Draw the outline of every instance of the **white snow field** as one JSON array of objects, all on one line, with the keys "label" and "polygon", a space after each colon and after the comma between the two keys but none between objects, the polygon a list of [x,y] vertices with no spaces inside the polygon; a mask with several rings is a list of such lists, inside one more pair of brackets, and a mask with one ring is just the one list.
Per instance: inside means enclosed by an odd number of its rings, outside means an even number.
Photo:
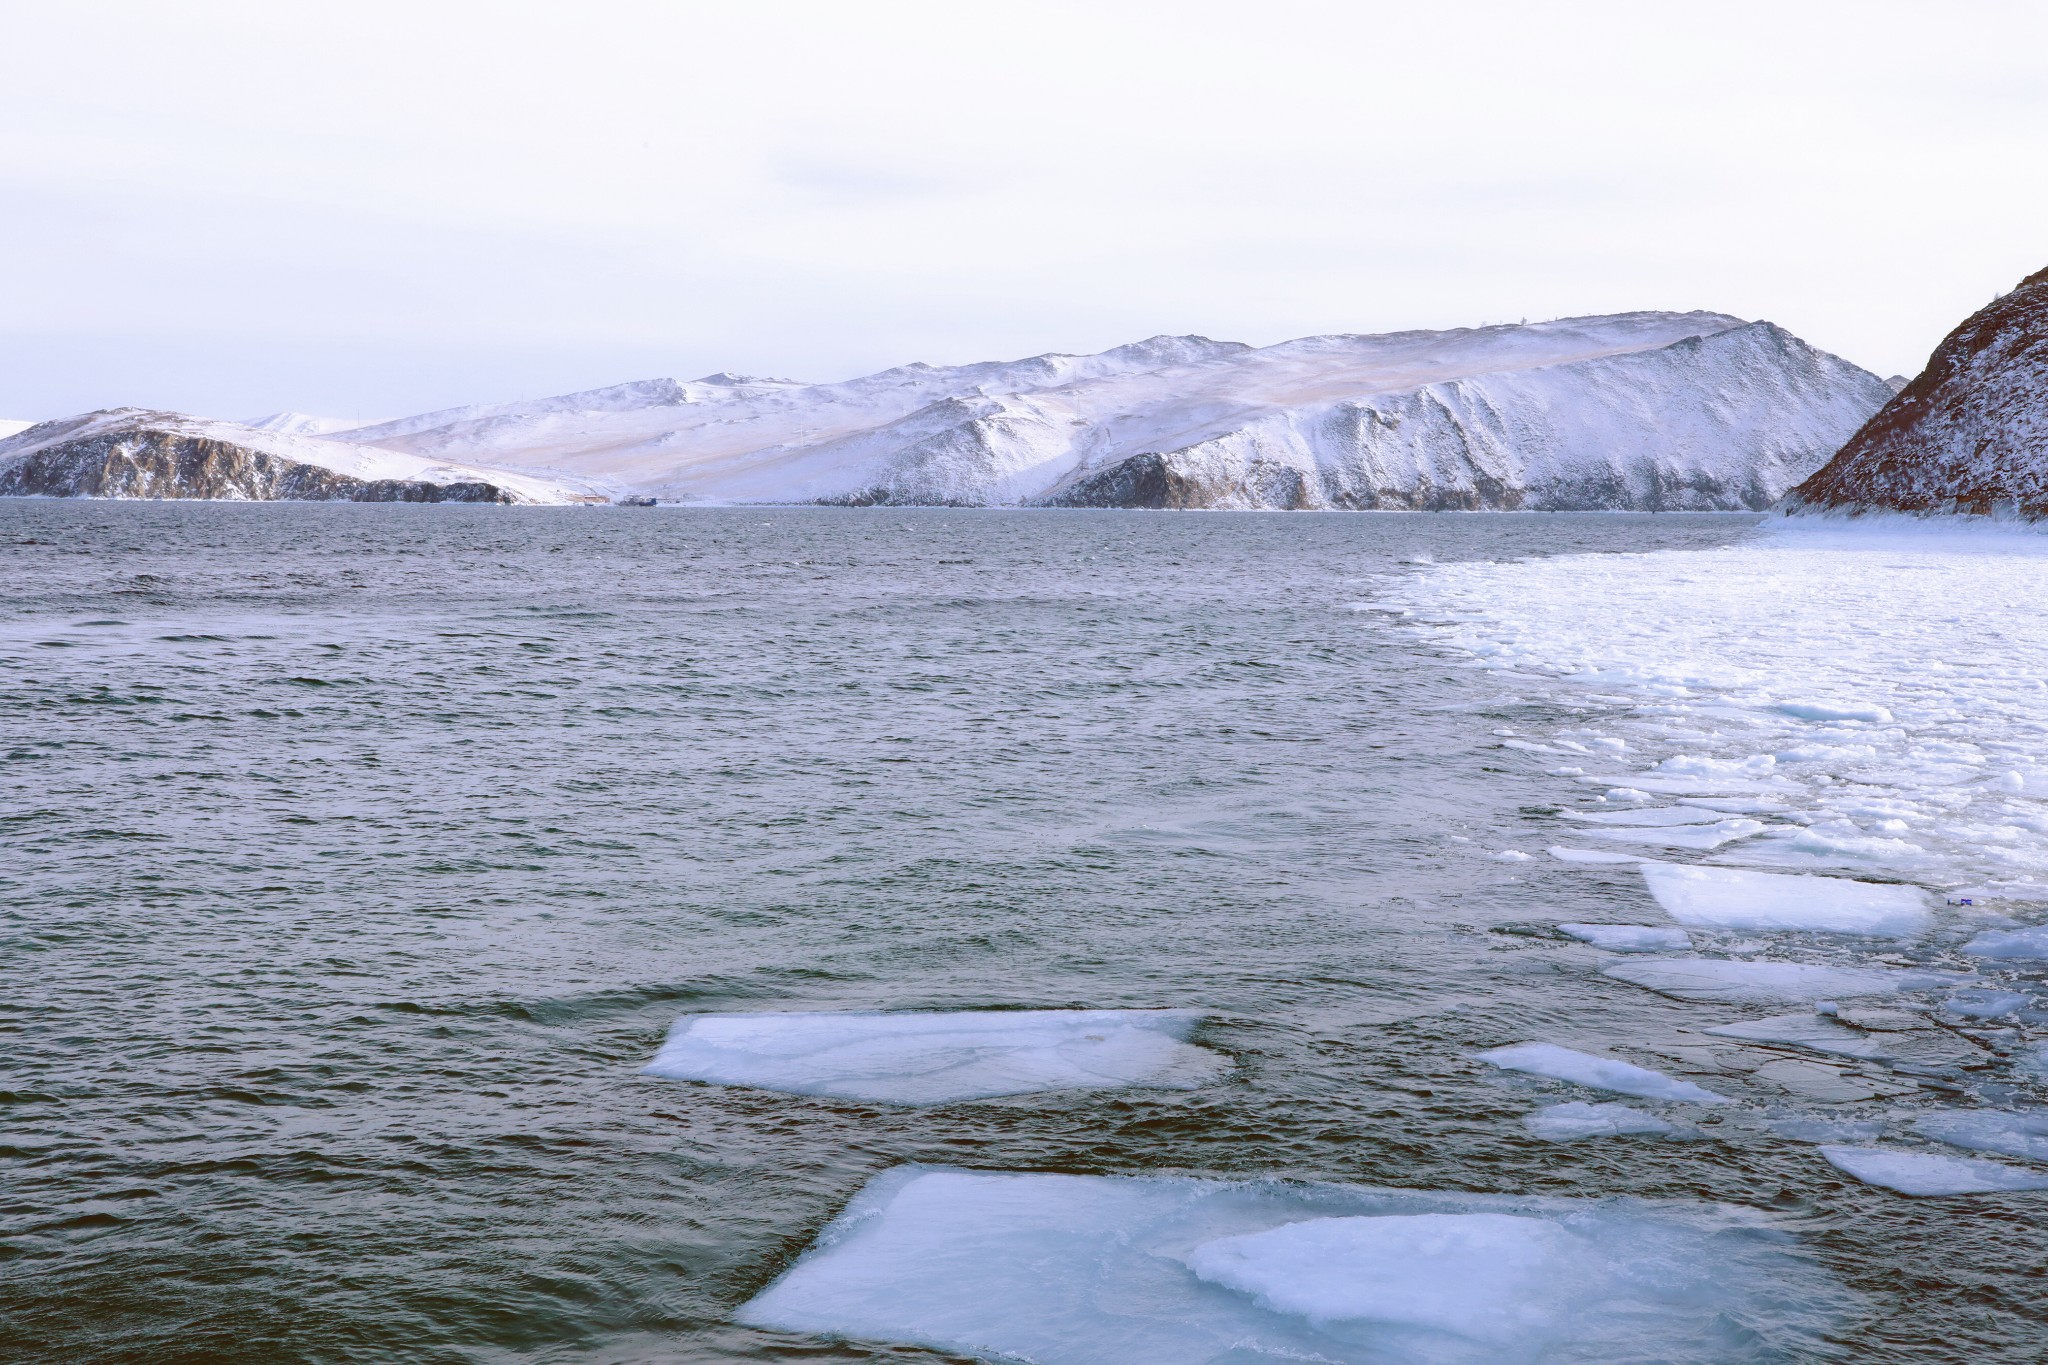
[{"label": "white snow field", "polygon": [[1771,325],[1710,313],[1646,312],[1444,331],[1308,337],[1262,348],[1192,336],[1160,336],[1093,355],[1055,355],[945,367],[915,364],[826,385],[720,374],[693,381],[648,380],[546,399],[441,411],[357,428],[347,438],[424,457],[569,473],[614,491],[699,502],[860,502],[1013,505],[1069,502],[1221,507],[1763,507],[1820,465],[1891,393],[1882,380]]},{"label": "white snow field", "polygon": [[363,427],[366,423],[359,419],[322,416],[286,411],[246,420],[243,425],[258,430],[293,435],[323,437]]},{"label": "white snow field", "polygon": [[[2040,629],[2040,603],[2048,600],[2048,536],[2024,529],[1865,519],[1777,518],[1749,542],[1721,548],[1417,566],[1385,582],[1369,607],[1405,612],[1412,626],[1501,674],[1510,687],[1557,686],[1581,716],[1555,738],[1582,744],[1588,785],[1681,797],[1764,797],[1789,809],[1790,820],[1714,854],[1715,861],[1798,870],[1876,869],[1934,886],[1987,885],[1993,894],[2048,899],[2048,632]],[[1641,795],[1603,804],[1640,806]]]},{"label": "white snow field", "polygon": [[1858,1180],[1908,1195],[1932,1197],[2048,1189],[2048,1174],[1981,1159],[1959,1158],[1929,1152],[1832,1145],[1821,1145],[1818,1150],[1832,1164]]},{"label": "white snow field", "polygon": [[1915,1115],[1914,1126],[1922,1135],[1962,1148],[2048,1163],[2048,1111],[2016,1112],[1993,1110],[1946,1110]]},{"label": "white snow field", "polygon": [[1653,1115],[1616,1103],[1594,1103],[1575,1101],[1549,1106],[1523,1116],[1522,1123],[1535,1137],[1555,1141],[1569,1141],[1599,1136],[1649,1135],[1668,1135],[1678,1131],[1675,1126]]},{"label": "white snow field", "polygon": [[925,1105],[1037,1092],[1128,1087],[1191,1089],[1218,1078],[1230,1065],[1220,1054],[1184,1041],[1202,1015],[1190,1010],[1053,1010],[916,1013],[794,1013],[710,1014],[680,1017],[645,1072],[660,1077],[886,1103]]},{"label": "white snow field", "polygon": [[1646,862],[1640,868],[1653,898],[1679,923],[1695,927],[1741,930],[1796,930],[1906,939],[1924,932],[1931,921],[1924,893],[1914,887],[1837,878]]},{"label": "white snow field", "polygon": [[873,1179],[792,1268],[739,1311],[746,1325],[1055,1365],[1171,1365],[1298,1359],[1358,1365],[1519,1365],[1560,1359],[1697,1363],[1793,1357],[1818,1345],[1844,1294],[1760,1214],[1709,1206],[1486,1196],[1281,1182],[990,1173],[910,1166]]},{"label": "white snow field", "polygon": [[1548,1043],[1527,1043],[1479,1053],[1477,1058],[1496,1067],[1565,1081],[1591,1088],[1653,1099],[1714,1104],[1731,1103],[1727,1097],[1650,1069]]},{"label": "white snow field", "polygon": [[1689,951],[1692,946],[1691,938],[1684,929],[1666,926],[1563,923],[1556,926],[1561,932],[1606,951],[1625,953],[1676,951]]},{"label": "white snow field", "polygon": [[1600,973],[1677,999],[1726,1002],[1795,1003],[1880,995],[1931,988],[1953,983],[1960,978],[1951,973],[1754,960],[1693,958],[1615,959],[1601,963]]}]

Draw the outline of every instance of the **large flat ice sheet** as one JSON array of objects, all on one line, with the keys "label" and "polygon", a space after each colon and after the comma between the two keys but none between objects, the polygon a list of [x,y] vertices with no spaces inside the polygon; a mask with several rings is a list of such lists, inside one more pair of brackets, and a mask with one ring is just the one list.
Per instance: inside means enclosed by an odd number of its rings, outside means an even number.
[{"label": "large flat ice sheet", "polygon": [[908,1166],[879,1175],[820,1236],[814,1249],[738,1313],[748,1325],[1056,1365],[1208,1365],[1311,1360],[1341,1365],[1521,1365],[1568,1360],[1668,1362],[1673,1365],[1797,1358],[1816,1349],[1844,1301],[1840,1291],[1760,1215],[1708,1206],[1490,1196],[1282,1182],[988,1173]]},{"label": "large flat ice sheet", "polygon": [[1902,938],[1922,933],[1930,919],[1924,893],[1914,887],[1837,878],[1751,871],[1724,867],[1645,862],[1641,870],[1653,898],[1675,919],[1688,926],[1746,930],[1791,930]]},{"label": "large flat ice sheet", "polygon": [[1506,1047],[1479,1054],[1479,1059],[1499,1068],[1557,1079],[1592,1088],[1651,1099],[1714,1104],[1729,1103],[1729,1098],[1649,1068],[1552,1044],[1537,1042]]},{"label": "large flat ice sheet", "polygon": [[1763,832],[1765,825],[1757,820],[1737,817],[1711,823],[1663,827],[1606,826],[1578,830],[1579,836],[1619,843],[1640,844],[1646,846],[1706,851]]},{"label": "large flat ice sheet", "polygon": [[1881,968],[1840,967],[1786,962],[1694,958],[1616,959],[1601,963],[1600,973],[1682,1000],[1777,1002],[1807,1002],[1888,994],[1943,985],[1959,979],[1954,974]]},{"label": "large flat ice sheet", "polygon": [[1229,1064],[1220,1055],[1184,1041],[1202,1015],[1188,1010],[1073,1010],[916,1013],[780,1013],[695,1015],[679,1019],[646,1072],[660,1077],[890,1103],[931,1104],[1043,1091],[1132,1087],[1190,1089],[1216,1078]]},{"label": "large flat ice sheet", "polygon": [[1636,772],[1587,774],[1585,782],[1655,794],[1714,798],[1748,791],[1788,806],[1804,828],[1742,846],[1746,857],[1782,866],[1907,869],[1930,880],[2039,885],[2048,879],[2048,824],[2039,817],[2048,774],[2048,638],[2040,626],[2040,603],[2048,597],[2048,536],[1970,527],[1936,534],[1933,521],[1901,534],[1897,523],[1823,526],[1780,518],[1765,537],[1711,549],[1550,556],[1505,562],[1440,564],[1387,581],[1375,605],[1409,610],[1413,629],[1465,650],[1475,666],[1548,677],[1579,696],[1598,695],[1599,710],[1574,714],[1563,737],[1621,740]]},{"label": "large flat ice sheet", "polygon": [[1781,1015],[1710,1027],[1704,1030],[1706,1034],[1750,1041],[1785,1044],[1825,1054],[1872,1060],[1885,1057],[1885,1047],[1878,1038],[1811,1013]]}]

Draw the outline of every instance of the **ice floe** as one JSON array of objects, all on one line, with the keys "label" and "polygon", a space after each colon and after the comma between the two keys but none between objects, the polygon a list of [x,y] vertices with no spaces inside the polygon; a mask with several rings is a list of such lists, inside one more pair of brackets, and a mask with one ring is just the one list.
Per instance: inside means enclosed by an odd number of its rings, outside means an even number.
[{"label": "ice floe", "polygon": [[1930,917],[1924,894],[1915,887],[1857,881],[1844,878],[1792,875],[1722,867],[1645,862],[1642,869],[1646,884],[1659,905],[1683,925],[1743,930],[1779,929],[1901,938],[1924,932]]},{"label": "ice floe", "polygon": [[1998,959],[2048,959],[2048,926],[2035,926],[2021,929],[1986,931],[1975,936],[1964,946],[1963,952],[1975,956]]},{"label": "ice floe", "polygon": [[1749,1041],[1784,1044],[1822,1053],[1867,1060],[1879,1059],[1885,1055],[1883,1043],[1866,1033],[1840,1024],[1815,1013],[1782,1015],[1709,1027],[1703,1031],[1710,1035]]},{"label": "ice floe", "polygon": [[1871,996],[1940,986],[1957,980],[1953,974],[1881,968],[1840,967],[1799,963],[1693,958],[1615,960],[1601,963],[1600,973],[1680,999],[1725,1001],[1804,1002]]},{"label": "ice floe", "polygon": [[1684,929],[1674,927],[1626,924],[1562,923],[1556,925],[1559,931],[1602,950],[1623,953],[1687,951],[1692,947],[1691,937]]},{"label": "ice floe", "polygon": [[1817,1352],[1848,1302],[1843,1292],[1762,1215],[1710,1206],[1475,1195],[1271,1181],[989,1173],[908,1166],[876,1176],[821,1235],[813,1249],[737,1314],[746,1325],[1055,1365],[1189,1365],[1305,1359],[1347,1365],[1527,1365],[1562,1359],[1709,1365]]},{"label": "ice floe", "polygon": [[1766,1125],[1775,1135],[1790,1140],[1821,1144],[1857,1144],[1875,1141],[1883,1135],[1885,1124],[1880,1120],[1843,1120],[1794,1117],[1770,1120]]},{"label": "ice floe", "polygon": [[1043,1091],[1129,1087],[1188,1089],[1216,1078],[1229,1064],[1217,1054],[1184,1041],[1202,1015],[1188,1010],[1067,1010],[909,1013],[772,1013],[695,1015],[679,1018],[646,1073],[662,1077],[831,1097],[905,1104],[932,1104]]},{"label": "ice floe", "polygon": [[1635,855],[1599,850],[1578,849],[1566,847],[1552,846],[1547,851],[1552,857],[1561,861],[1588,864],[1635,864],[1645,860],[1646,855]]},{"label": "ice floe", "polygon": [[1714,824],[1723,817],[1718,813],[1693,807],[1676,806],[1626,810],[1589,812],[1571,811],[1563,812],[1566,818],[1589,823],[1627,826],[1660,827]]},{"label": "ice floe", "polygon": [[1762,832],[1766,827],[1762,822],[1745,818],[1729,818],[1709,824],[1695,824],[1658,827],[1635,827],[1613,826],[1578,830],[1580,836],[1616,842],[1638,843],[1658,847],[1707,851]]},{"label": "ice floe", "polygon": [[1511,1046],[1478,1054],[1478,1059],[1500,1068],[1557,1079],[1592,1088],[1645,1098],[1715,1104],[1730,1102],[1727,1097],[1648,1068],[1552,1044],[1536,1042]]},{"label": "ice floe", "polygon": [[2033,1003],[2030,997],[2016,992],[1980,989],[1959,991],[1943,1002],[1942,1007],[1944,1011],[1964,1018],[1979,1019],[2001,1018],[2027,1008]]},{"label": "ice floe", "polygon": [[1550,1106],[1523,1116],[1522,1123],[1533,1135],[1547,1140],[1568,1141],[1598,1136],[1675,1134],[1675,1126],[1653,1115],[1616,1103],[1594,1103],[1574,1101]]},{"label": "ice floe", "polygon": [[2048,1111],[2018,1112],[1991,1110],[1942,1110],[1915,1115],[1914,1126],[1922,1135],[1965,1149],[2048,1162]]},{"label": "ice floe", "polygon": [[1834,1145],[1822,1145],[1818,1150],[1832,1164],[1858,1180],[1914,1196],[1941,1196],[2048,1189],[2048,1175],[1996,1162],[1917,1151]]}]

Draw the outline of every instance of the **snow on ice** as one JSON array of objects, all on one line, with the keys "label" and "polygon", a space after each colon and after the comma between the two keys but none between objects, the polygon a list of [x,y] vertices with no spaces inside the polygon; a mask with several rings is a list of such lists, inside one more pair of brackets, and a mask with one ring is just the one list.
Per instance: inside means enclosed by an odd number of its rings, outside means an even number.
[{"label": "snow on ice", "polygon": [[1216,1078],[1229,1064],[1216,1053],[1185,1042],[1201,1013],[1182,1010],[1078,1010],[929,1013],[775,1013],[694,1015],[679,1019],[646,1072],[656,1076],[832,1097],[906,1104],[933,1104],[1044,1091],[1130,1087],[1190,1089]]},{"label": "snow on ice", "polygon": [[1592,1088],[1651,1099],[1717,1104],[1730,1102],[1726,1097],[1650,1069],[1548,1043],[1526,1043],[1478,1054],[1478,1059],[1500,1068],[1543,1076]]},{"label": "snow on ice", "polygon": [[739,1311],[747,1325],[1061,1365],[1195,1365],[1214,1361],[1314,1360],[1352,1365],[1528,1365],[1554,1359],[1655,1360],[1691,1365],[1796,1356],[1817,1347],[1846,1303],[1842,1291],[1762,1215],[1712,1206],[1473,1195],[1290,1182],[988,1173],[907,1166],[873,1179],[795,1266]]}]

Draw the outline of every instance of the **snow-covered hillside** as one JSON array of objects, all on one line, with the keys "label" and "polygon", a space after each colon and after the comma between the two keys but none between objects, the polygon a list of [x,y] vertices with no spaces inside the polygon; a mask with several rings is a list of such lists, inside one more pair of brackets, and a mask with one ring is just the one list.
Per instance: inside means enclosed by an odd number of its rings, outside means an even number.
[{"label": "snow-covered hillside", "polygon": [[293,435],[320,437],[366,425],[358,419],[321,416],[289,411],[281,411],[257,418],[249,419],[242,424],[257,430]]},{"label": "snow-covered hillside", "polygon": [[35,425],[0,441],[0,495],[257,500],[559,502],[572,501],[580,490],[565,484],[361,445],[258,430],[241,424],[121,407]]},{"label": "snow-covered hillside", "polygon": [[1935,350],[1926,369],[1869,421],[1822,470],[1796,489],[1788,500],[1790,510],[1875,510],[1988,514],[2006,510],[2030,517],[2048,516],[2048,271],[2044,269],[1966,320]]},{"label": "snow-covered hillside", "polygon": [[10,437],[35,425],[33,421],[13,419],[0,419],[0,440]]},{"label": "snow-covered hillside", "polygon": [[1091,356],[1051,355],[946,368],[910,365],[834,385],[718,374],[694,381],[652,380],[542,400],[443,411],[351,430],[342,438],[416,455],[588,480],[610,491],[689,501],[1309,508],[1765,508],[1822,463],[1891,394],[1884,381],[1773,326],[1717,314],[1650,312],[1448,331],[1311,337],[1260,349],[1198,337],[1158,337]]}]

